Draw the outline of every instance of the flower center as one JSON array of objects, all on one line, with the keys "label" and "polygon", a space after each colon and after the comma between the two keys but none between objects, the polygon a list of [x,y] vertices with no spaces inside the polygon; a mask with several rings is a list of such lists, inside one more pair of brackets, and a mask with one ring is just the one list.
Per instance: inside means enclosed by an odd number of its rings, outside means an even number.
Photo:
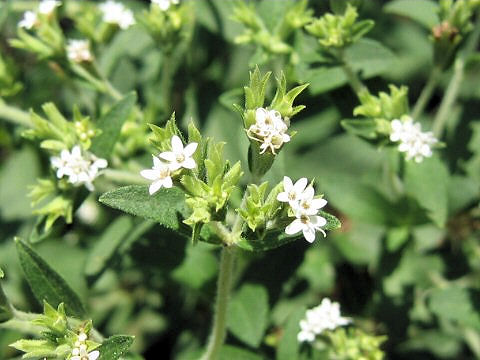
[{"label": "flower center", "polygon": [[89,360],[89,357],[85,355],[83,356],[82,356],[80,360]]},{"label": "flower center", "polygon": [[176,161],[179,163],[181,163],[185,161],[185,157],[184,154],[177,154],[176,157]]},{"label": "flower center", "polygon": [[289,200],[293,200],[292,201],[296,200],[296,196],[297,198],[295,191],[293,191],[293,190],[289,192],[288,196]]},{"label": "flower center", "polygon": [[309,209],[310,207],[310,203],[307,201],[303,201],[301,205],[304,209]]},{"label": "flower center", "polygon": [[309,217],[306,215],[301,215],[300,220],[303,224],[308,224],[309,222]]}]

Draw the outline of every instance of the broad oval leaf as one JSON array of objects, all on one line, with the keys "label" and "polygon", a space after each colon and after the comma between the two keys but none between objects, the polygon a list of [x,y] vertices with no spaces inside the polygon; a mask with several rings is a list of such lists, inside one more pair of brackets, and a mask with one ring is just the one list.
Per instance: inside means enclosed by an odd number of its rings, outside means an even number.
[{"label": "broad oval leaf", "polygon": [[258,347],[261,342],[268,323],[268,313],[269,309],[268,302],[268,294],[266,290],[263,286],[254,284],[246,284],[233,296],[228,309],[227,325],[230,331],[239,339],[245,343],[255,348]]},{"label": "broad oval leaf", "polygon": [[46,301],[54,307],[57,307],[62,301],[65,305],[68,314],[82,318],[86,317],[85,307],[79,297],[60,275],[54,270],[29,246],[23,241],[16,237],[16,247],[21,266],[25,274],[27,280],[35,296],[40,303]]},{"label": "broad oval leaf", "polygon": [[118,139],[123,125],[129,116],[136,102],[137,97],[135,93],[130,93],[116,103],[103,117],[99,119],[97,126],[102,132],[99,136],[93,139],[91,149],[90,149],[92,153],[101,158],[109,158]]},{"label": "broad oval leaf", "polygon": [[126,353],[132,344],[134,340],[134,336],[122,335],[116,335],[110,337],[102,343],[102,344],[98,349],[100,353],[100,360],[117,360]]},{"label": "broad oval leaf", "polygon": [[438,11],[438,3],[430,0],[395,0],[387,3],[384,7],[385,12],[406,17],[411,19],[422,25],[429,30],[439,22]]}]

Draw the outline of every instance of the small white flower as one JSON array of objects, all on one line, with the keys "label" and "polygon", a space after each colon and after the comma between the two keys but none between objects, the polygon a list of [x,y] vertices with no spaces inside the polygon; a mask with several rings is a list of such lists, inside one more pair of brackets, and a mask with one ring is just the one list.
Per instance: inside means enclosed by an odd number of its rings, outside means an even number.
[{"label": "small white flower", "polygon": [[72,40],[74,39],[68,41],[67,48],[66,47],[67,53],[67,57],[74,62],[78,63],[85,62],[90,62],[93,60],[93,56],[90,50],[90,46],[88,40]]},{"label": "small white flower", "polygon": [[284,142],[290,142],[290,136],[286,132],[288,128],[287,124],[283,121],[279,112],[275,110],[267,110],[263,108],[257,108],[255,114],[255,124],[251,125],[247,131],[247,136],[252,139],[261,143],[260,147],[262,155],[268,148],[274,155],[276,150],[280,149]]},{"label": "small white flower", "polygon": [[324,298],[319,306],[306,311],[306,317],[300,321],[300,326],[301,330],[297,336],[298,341],[303,342],[305,341],[310,342],[314,341],[316,336],[327,330],[333,330],[338,327],[347,325],[351,323],[351,319],[342,317],[340,311],[340,305],[336,302],[331,302],[329,298]]},{"label": "small white flower", "polygon": [[158,6],[162,11],[166,11],[173,5],[178,5],[180,1],[181,0],[151,0],[152,4],[154,4]]},{"label": "small white flower", "polygon": [[135,24],[134,16],[132,11],[128,9],[121,3],[110,0],[99,6],[103,14],[103,20],[107,23],[114,24],[118,25],[121,29],[126,29]]},{"label": "small white flower", "polygon": [[307,178],[302,178],[297,181],[294,185],[292,181],[288,176],[284,176],[283,183],[283,189],[285,190],[277,195],[277,200],[281,202],[288,202],[292,208],[296,207],[298,202],[302,197],[308,183]]},{"label": "small white flower", "polygon": [[39,4],[38,9],[39,13],[46,15],[50,15],[55,9],[57,7],[61,5],[61,2],[56,0],[44,0]]},{"label": "small white flower", "polygon": [[94,189],[92,182],[99,174],[99,170],[107,167],[108,163],[105,159],[98,158],[93,154],[86,152],[83,155],[80,146],[77,145],[72,148],[71,152],[67,150],[62,150],[59,157],[52,157],[50,160],[53,168],[57,169],[56,175],[59,179],[65,176],[68,176],[68,181],[75,186],[85,185],[89,191],[93,191]]},{"label": "small white flower", "polygon": [[73,354],[73,350],[71,355],[75,355],[70,358],[72,360],[97,360],[100,354],[99,351],[96,350],[89,353],[87,351],[85,348],[80,348],[78,352],[78,354]]},{"label": "small white flower", "polygon": [[18,27],[23,28],[30,30],[31,29],[36,25],[38,21],[38,17],[36,13],[32,11],[26,11],[23,15],[23,19],[18,23]]},{"label": "small white flower", "polygon": [[140,174],[145,178],[149,180],[153,181],[149,188],[150,195],[152,195],[156,192],[162,187],[171,188],[173,184],[171,177],[171,171],[169,165],[163,162],[157,157],[152,155],[154,166],[150,169],[142,170]]},{"label": "small white flower", "polygon": [[84,342],[86,341],[88,337],[86,333],[82,332],[78,335],[78,341],[80,342]]},{"label": "small white flower", "polygon": [[303,193],[300,198],[298,202],[293,206],[291,205],[293,210],[307,215],[316,215],[320,209],[324,207],[327,203],[326,199],[318,198],[314,198],[314,191],[313,187],[309,186]]},{"label": "small white flower", "polygon": [[177,170],[181,168],[192,169],[196,167],[196,163],[192,157],[193,153],[197,150],[198,143],[193,142],[184,147],[182,140],[178,136],[174,135],[171,139],[171,145],[172,151],[169,151],[160,153],[159,157],[169,162],[169,166],[172,171]]},{"label": "small white flower", "polygon": [[392,131],[390,135],[390,140],[393,142],[399,142],[398,151],[406,153],[406,159],[409,160],[413,159],[418,163],[422,161],[426,157],[431,157],[433,154],[431,147],[439,141],[434,136],[432,132],[422,132],[420,123],[415,123],[411,117],[406,116],[401,120],[396,119],[392,120],[391,125]]},{"label": "small white flower", "polygon": [[293,235],[301,231],[306,240],[311,243],[315,241],[315,235],[316,231],[320,231],[325,238],[326,234],[325,231],[321,227],[327,224],[326,219],[320,216],[316,215],[308,215],[304,213],[300,212],[296,212],[296,219],[285,228],[285,233],[289,235]]}]

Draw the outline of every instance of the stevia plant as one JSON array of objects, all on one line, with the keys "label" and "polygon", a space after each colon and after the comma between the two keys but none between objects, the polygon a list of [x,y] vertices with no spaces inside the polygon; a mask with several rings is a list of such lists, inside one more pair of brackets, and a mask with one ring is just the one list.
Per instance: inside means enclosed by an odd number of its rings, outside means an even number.
[{"label": "stevia plant", "polygon": [[479,132],[477,107],[479,19],[479,0],[299,1],[146,0],[142,1],[8,0],[0,3],[0,220],[0,358],[65,359],[78,360],[155,358],[159,352],[176,359],[288,359],[479,358],[480,336],[478,305]]}]

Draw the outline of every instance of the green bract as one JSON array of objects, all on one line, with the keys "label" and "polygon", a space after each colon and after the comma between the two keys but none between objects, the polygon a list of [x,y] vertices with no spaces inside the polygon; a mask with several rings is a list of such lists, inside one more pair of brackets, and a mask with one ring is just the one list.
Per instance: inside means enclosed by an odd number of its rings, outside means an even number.
[{"label": "green bract", "polygon": [[311,34],[317,38],[319,43],[325,48],[343,48],[355,42],[365,35],[374,26],[374,22],[371,20],[367,20],[357,21],[358,14],[356,8],[349,3],[346,8],[345,13],[341,15],[326,14],[320,18],[313,19],[312,23],[306,26],[305,29]]}]

